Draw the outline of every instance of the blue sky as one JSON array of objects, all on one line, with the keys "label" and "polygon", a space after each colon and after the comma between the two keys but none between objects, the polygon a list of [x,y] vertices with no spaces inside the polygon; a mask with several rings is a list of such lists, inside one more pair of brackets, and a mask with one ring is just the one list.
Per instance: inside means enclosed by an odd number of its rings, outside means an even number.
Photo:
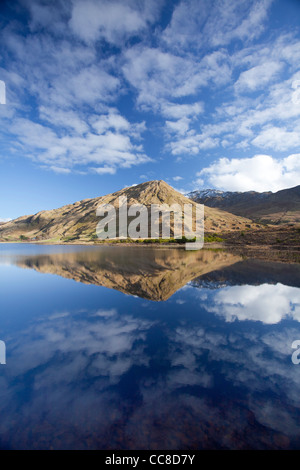
[{"label": "blue sky", "polygon": [[1,191],[0,216],[2,220],[57,207],[82,199],[103,195],[131,185],[154,179],[163,179],[182,192],[207,188],[231,190],[275,191],[300,184],[300,0],[60,0],[2,0],[0,4],[0,185]]}]

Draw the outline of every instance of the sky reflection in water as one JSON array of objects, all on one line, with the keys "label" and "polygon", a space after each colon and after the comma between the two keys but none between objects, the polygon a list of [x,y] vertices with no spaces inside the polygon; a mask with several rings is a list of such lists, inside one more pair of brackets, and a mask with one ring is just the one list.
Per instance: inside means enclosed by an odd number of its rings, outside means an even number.
[{"label": "sky reflection in water", "polygon": [[300,266],[258,261],[245,261],[233,255],[217,252],[187,253],[183,250],[160,250],[136,248],[97,248],[2,245],[0,249],[1,306],[0,323],[0,339],[7,343],[7,365],[0,365],[0,448],[200,449],[205,448],[300,448],[300,367],[291,362],[291,343],[300,337]]}]

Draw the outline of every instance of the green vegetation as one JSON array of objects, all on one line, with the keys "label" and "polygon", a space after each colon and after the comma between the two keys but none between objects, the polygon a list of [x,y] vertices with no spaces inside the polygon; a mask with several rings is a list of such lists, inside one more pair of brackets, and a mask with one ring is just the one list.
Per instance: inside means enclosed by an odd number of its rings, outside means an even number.
[{"label": "green vegetation", "polygon": [[129,238],[125,239],[106,239],[104,240],[98,239],[92,235],[90,239],[96,240],[100,243],[107,243],[120,244],[124,243],[129,244],[129,243],[133,244],[135,243],[150,244],[183,244],[187,242],[195,242],[196,238],[189,239],[185,237],[183,237],[180,239],[173,239],[175,238],[165,239],[160,238],[158,239],[133,239]]},{"label": "green vegetation", "polygon": [[220,237],[217,235],[206,235],[208,236],[204,236],[204,242],[208,243],[217,242],[223,242],[224,240]]},{"label": "green vegetation", "polygon": [[172,238],[168,239],[148,239],[140,240],[144,243],[150,243],[167,244],[165,243],[183,244],[187,242],[195,242],[196,240],[196,238],[189,239],[185,237],[180,238],[182,239],[176,239]]},{"label": "green vegetation", "polygon": [[64,242],[67,242],[77,240],[79,239],[77,235],[71,235],[73,236],[69,236],[62,238],[63,243]]},{"label": "green vegetation", "polygon": [[[90,235],[90,239],[95,241],[98,243],[104,243],[123,244],[121,243],[132,244],[136,243],[143,244],[184,244],[188,242],[196,242],[196,237],[189,239],[184,236],[180,239],[171,238],[167,239],[161,239],[163,238],[155,239],[133,239],[129,238],[125,239],[106,239],[102,240],[97,238],[98,237],[94,235]],[[204,237],[204,242],[206,243],[221,242],[225,241],[220,236],[212,234],[214,235],[208,235]]]},{"label": "green vegetation", "polygon": [[25,235],[20,235],[20,237],[19,237],[21,241],[25,241],[28,240],[28,237],[24,236]]}]

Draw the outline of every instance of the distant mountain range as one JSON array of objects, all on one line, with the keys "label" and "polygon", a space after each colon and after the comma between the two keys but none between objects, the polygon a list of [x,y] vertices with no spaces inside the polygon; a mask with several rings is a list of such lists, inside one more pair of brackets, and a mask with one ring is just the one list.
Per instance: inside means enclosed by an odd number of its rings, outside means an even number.
[{"label": "distant mountain range", "polygon": [[[127,197],[128,205],[137,204],[142,204],[149,208],[151,204],[166,204],[170,205],[176,203],[182,206],[193,202],[164,182],[155,180],[120,190],[114,193],[91,199],[87,199],[52,210],[42,211],[34,215],[23,216],[11,221],[7,222],[0,226],[0,241],[30,240],[57,243],[63,242],[70,243],[82,242],[89,243],[96,241],[96,226],[100,219],[96,215],[96,210],[99,205],[108,203],[113,205],[117,210],[120,196]],[[205,232],[217,232],[260,228],[256,224],[252,224],[251,220],[241,216],[232,214],[216,208],[205,207]]]},{"label": "distant mountain range", "polygon": [[212,208],[216,208],[227,211],[233,214],[246,217],[258,222],[262,222],[274,224],[295,224],[300,223],[300,185],[293,188],[282,190],[274,193],[270,192],[257,192],[253,191],[243,192],[232,192],[209,189],[191,192],[186,196],[194,201],[205,205]]}]

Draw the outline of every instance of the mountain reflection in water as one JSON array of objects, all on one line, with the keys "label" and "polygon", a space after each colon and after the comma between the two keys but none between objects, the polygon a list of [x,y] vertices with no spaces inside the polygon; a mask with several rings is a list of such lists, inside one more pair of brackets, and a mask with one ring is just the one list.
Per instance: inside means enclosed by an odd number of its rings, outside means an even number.
[{"label": "mountain reflection in water", "polygon": [[79,449],[278,449],[300,448],[300,367],[291,362],[291,343],[300,337],[300,266],[251,260],[225,252],[204,251],[187,253],[183,250],[121,247],[100,248],[42,247],[18,247],[2,245],[0,249],[1,310],[0,319],[0,339],[7,343],[7,365],[0,367],[0,448]]},{"label": "mountain reflection in water", "polygon": [[221,251],[214,251],[202,250],[195,252],[173,249],[164,249],[120,247],[107,247],[103,249],[64,253],[17,257],[14,262],[19,266],[25,268],[32,268],[40,272],[55,274],[84,283],[99,285],[119,290],[119,291],[152,300],[166,300],[178,290],[193,279],[206,273],[236,263],[242,257]]}]

